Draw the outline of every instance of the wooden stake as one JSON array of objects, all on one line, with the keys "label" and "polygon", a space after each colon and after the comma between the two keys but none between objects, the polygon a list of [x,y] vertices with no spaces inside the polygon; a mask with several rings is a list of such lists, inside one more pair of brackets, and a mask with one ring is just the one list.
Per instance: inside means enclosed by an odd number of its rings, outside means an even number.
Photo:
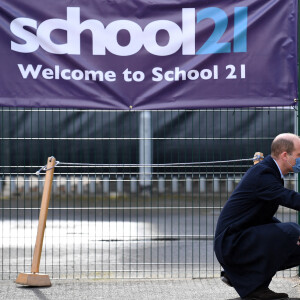
[{"label": "wooden stake", "polygon": [[34,286],[52,286],[48,275],[42,274],[38,274],[39,270],[42,249],[47,217],[52,185],[53,180],[54,168],[57,160],[53,157],[49,157],[47,163],[47,169],[46,173],[43,193],[40,212],[37,234],[35,247],[33,257],[31,269],[31,273],[20,273],[16,279],[16,283],[25,285]]}]

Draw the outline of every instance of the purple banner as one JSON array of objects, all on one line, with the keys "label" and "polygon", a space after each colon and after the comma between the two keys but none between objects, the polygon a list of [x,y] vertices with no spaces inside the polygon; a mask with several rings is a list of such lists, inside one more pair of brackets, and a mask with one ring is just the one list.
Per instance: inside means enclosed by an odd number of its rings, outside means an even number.
[{"label": "purple banner", "polygon": [[107,109],[190,109],[220,107],[289,106],[294,104],[298,94],[297,63],[297,24],[298,0],[205,0],[179,1],[175,0],[95,1],[2,0],[0,6],[0,106]]}]

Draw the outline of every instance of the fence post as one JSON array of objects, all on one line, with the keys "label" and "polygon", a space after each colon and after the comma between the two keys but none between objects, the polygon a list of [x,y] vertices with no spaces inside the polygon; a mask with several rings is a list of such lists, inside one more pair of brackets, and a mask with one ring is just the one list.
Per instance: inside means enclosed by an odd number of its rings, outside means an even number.
[{"label": "fence post", "polygon": [[[300,118],[298,109],[294,112],[295,114],[295,118],[296,122],[295,127],[296,134],[299,135],[300,129]],[[300,188],[300,186],[298,174],[295,174],[296,180],[296,182],[298,182],[296,191],[299,192]],[[300,35],[300,23],[298,18],[298,39],[299,41]],[[298,108],[299,108],[299,89],[298,91],[298,96],[297,94],[298,99],[295,99],[295,104],[298,104]],[[299,65],[299,57],[300,47],[300,43],[298,42],[298,67]],[[300,213],[298,210],[298,224],[300,224]],[[300,13],[300,7],[298,4],[298,17]],[[300,265],[298,268],[298,276],[300,276]],[[298,87],[300,83],[300,76],[298,76]]]},{"label": "fence post", "polygon": [[133,175],[130,179],[130,192],[132,193],[136,193],[137,191],[137,178],[134,176]]},{"label": "fence post", "polygon": [[140,165],[139,169],[140,177],[140,185],[144,188],[150,188],[151,184],[152,166],[152,146],[151,117],[151,113],[148,111],[141,111],[140,116],[139,139],[140,137],[139,146],[139,161]]},{"label": "fence post", "polygon": [[178,177],[173,176],[172,179],[172,193],[177,193],[178,191]]}]

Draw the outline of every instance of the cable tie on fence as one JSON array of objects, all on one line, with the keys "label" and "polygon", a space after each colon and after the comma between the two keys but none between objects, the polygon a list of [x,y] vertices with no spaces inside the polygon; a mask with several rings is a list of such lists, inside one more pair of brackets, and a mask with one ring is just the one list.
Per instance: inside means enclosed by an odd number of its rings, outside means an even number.
[{"label": "cable tie on fence", "polygon": [[39,176],[42,171],[47,171],[52,169],[59,165],[61,163],[58,161],[56,161],[55,166],[51,167],[52,168],[47,168],[47,165],[45,165],[38,170],[35,174],[38,176]]}]

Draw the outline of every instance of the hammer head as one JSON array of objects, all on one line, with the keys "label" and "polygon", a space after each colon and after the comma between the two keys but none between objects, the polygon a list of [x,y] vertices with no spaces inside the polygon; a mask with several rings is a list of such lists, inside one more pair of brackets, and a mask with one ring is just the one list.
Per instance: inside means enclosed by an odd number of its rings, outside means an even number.
[{"label": "hammer head", "polygon": [[36,287],[44,287],[51,286],[51,284],[49,276],[45,274],[33,273],[20,273],[17,278],[15,282],[18,284]]}]

